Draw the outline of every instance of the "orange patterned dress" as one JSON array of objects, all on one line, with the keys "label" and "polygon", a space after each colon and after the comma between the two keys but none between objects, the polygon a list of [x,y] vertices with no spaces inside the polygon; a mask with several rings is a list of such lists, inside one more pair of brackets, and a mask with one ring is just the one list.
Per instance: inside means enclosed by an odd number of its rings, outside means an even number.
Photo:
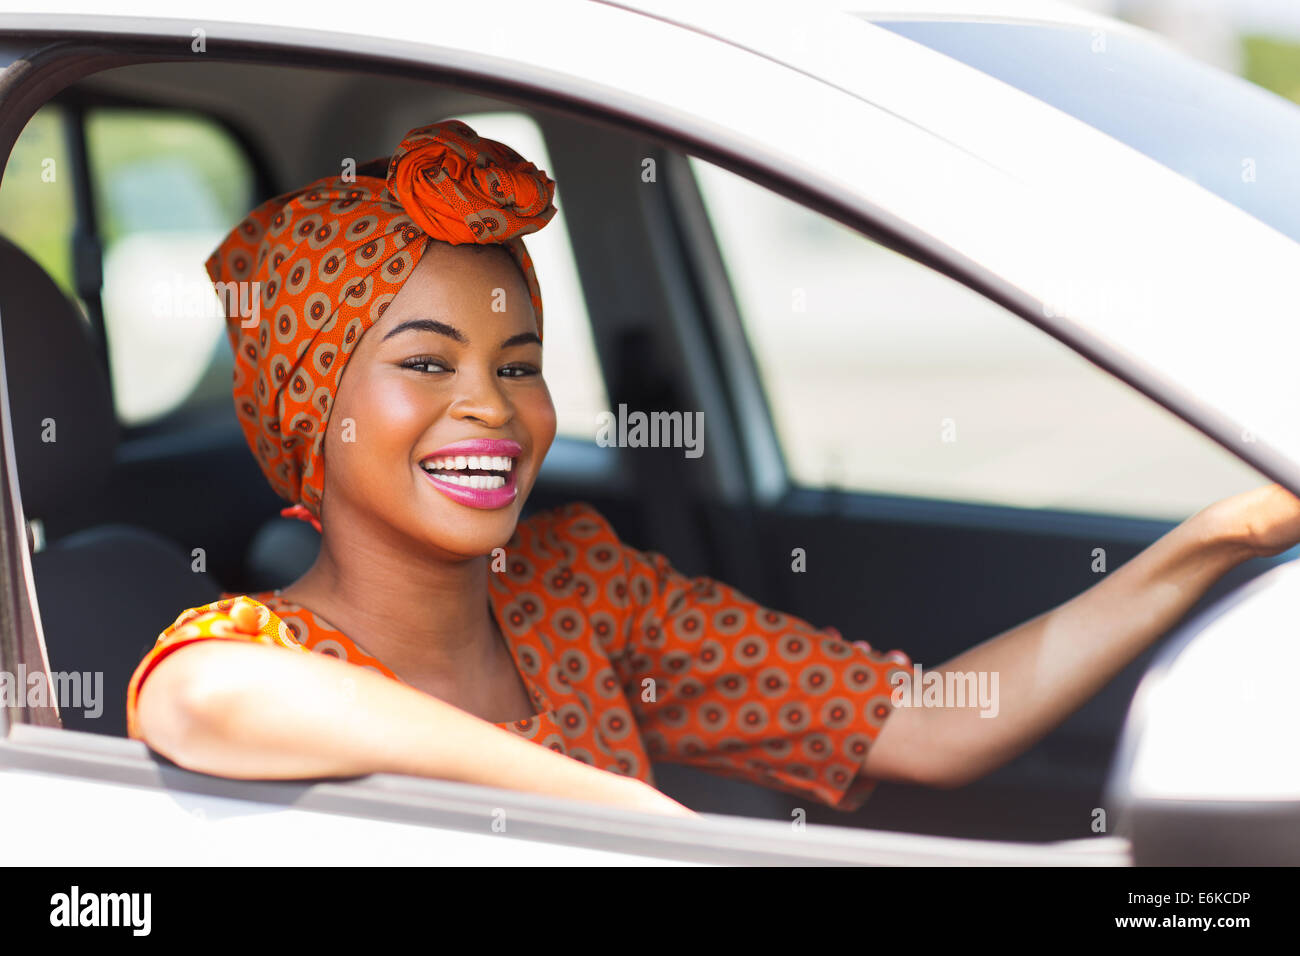
[{"label": "orange patterned dress", "polygon": [[[651,760],[686,764],[804,796],[844,811],[859,808],[878,782],[860,773],[862,761],[890,713],[894,672],[911,670],[911,659],[901,651],[879,652],[864,641],[847,642],[835,628],[816,629],[806,621],[759,606],[734,589],[706,577],[686,578],[656,552],[641,552],[621,543],[609,523],[589,504],[576,502],[522,519],[506,549],[505,571],[488,571],[491,607],[536,710],[531,718],[497,725],[573,758],[653,784]],[[166,654],[193,641],[216,638],[255,640],[297,651],[327,654],[400,681],[381,661],[369,656],[312,612],[269,591],[248,595],[264,607],[259,637],[237,634],[224,614],[239,595],[226,593],[219,601],[183,612],[139,664],[128,687],[128,736],[139,739],[135,707],[142,681]]]}]

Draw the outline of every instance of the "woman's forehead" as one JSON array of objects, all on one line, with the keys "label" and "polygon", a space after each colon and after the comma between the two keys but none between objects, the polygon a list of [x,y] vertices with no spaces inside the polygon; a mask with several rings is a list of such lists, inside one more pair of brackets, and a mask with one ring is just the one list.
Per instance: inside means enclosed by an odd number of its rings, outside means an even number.
[{"label": "woman's forehead", "polygon": [[491,296],[494,289],[503,288],[509,293],[519,291],[527,299],[527,284],[509,252],[502,245],[452,245],[441,242],[429,241],[421,258],[399,292],[397,298],[414,295],[439,295],[445,298]]},{"label": "woman's forehead", "polygon": [[380,319],[366,336],[381,339],[401,323],[415,316],[431,319],[454,326],[472,338],[475,327],[491,327],[494,332],[536,331],[536,322],[526,282],[512,256],[501,245],[454,245],[431,241],[422,257]]}]

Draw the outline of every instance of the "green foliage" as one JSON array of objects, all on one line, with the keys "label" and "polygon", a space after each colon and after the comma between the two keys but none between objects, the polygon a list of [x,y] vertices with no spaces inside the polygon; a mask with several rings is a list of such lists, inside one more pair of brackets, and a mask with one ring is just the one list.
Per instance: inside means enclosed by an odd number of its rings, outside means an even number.
[{"label": "green foliage", "polygon": [[29,121],[10,156],[0,188],[0,233],[22,248],[70,295],[74,294],[72,274],[71,231],[74,209],[70,166],[63,126],[64,117],[58,109],[46,106]]},{"label": "green foliage", "polygon": [[1300,43],[1259,35],[1242,35],[1241,40],[1243,56],[1243,76],[1254,83],[1300,104]]}]

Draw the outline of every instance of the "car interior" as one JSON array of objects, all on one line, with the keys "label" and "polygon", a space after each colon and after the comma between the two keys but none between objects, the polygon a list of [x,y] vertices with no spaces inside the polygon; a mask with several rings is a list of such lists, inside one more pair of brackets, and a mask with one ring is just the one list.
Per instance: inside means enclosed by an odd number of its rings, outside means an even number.
[{"label": "car interior", "polygon": [[[125,736],[124,690],[137,663],[178,613],[221,594],[287,586],[313,563],[319,535],[304,522],[287,519],[244,442],[230,399],[228,348],[219,324],[142,301],[151,287],[131,279],[132,265],[182,250],[199,277],[207,250],[256,203],[338,169],[341,157],[361,162],[386,156],[409,128],[460,116],[489,136],[496,120],[537,131],[564,219],[555,238],[572,262],[573,295],[547,304],[548,379],[561,412],[561,430],[524,514],[578,500],[593,504],[631,546],[663,553],[683,573],[722,579],[757,601],[932,666],[1079,593],[1098,579],[1089,557],[1101,548],[1115,568],[1177,523],[1167,517],[1015,505],[801,480],[795,473],[799,437],[772,441],[776,386],[746,394],[739,373],[762,379],[768,364],[717,331],[744,308],[687,156],[669,140],[620,120],[436,76],[207,59],[122,66],[78,81],[41,107],[9,160],[0,198],[36,212],[0,225],[0,318],[22,507],[30,526],[36,594],[51,669],[105,672],[104,716],[62,715],[66,730]],[[788,821],[799,807],[816,823],[989,839],[1035,842],[1088,837],[1129,702],[1157,644],[1030,751],[977,783],[946,791],[884,782],[861,810],[846,813],[692,767],[656,765],[659,788],[696,810]],[[708,454],[690,459],[677,448],[605,448],[594,442],[593,408],[699,409],[707,423]],[[1266,567],[1257,561],[1221,579],[1202,606]],[[571,343],[588,358],[552,363],[550,350]],[[803,549],[817,573],[791,574],[793,550]],[[538,262],[543,295],[565,282]],[[49,157],[57,160],[57,178],[39,179]],[[551,346],[551,328],[574,326]]]}]

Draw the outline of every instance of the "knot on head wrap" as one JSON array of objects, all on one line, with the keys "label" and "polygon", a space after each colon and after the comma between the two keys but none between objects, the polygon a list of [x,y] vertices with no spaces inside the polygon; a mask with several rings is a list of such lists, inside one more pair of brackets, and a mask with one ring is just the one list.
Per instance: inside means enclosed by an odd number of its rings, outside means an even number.
[{"label": "knot on head wrap", "polygon": [[391,159],[387,181],[388,190],[407,210],[415,225],[430,237],[451,243],[494,243],[538,230],[554,215],[554,184],[538,169],[505,144],[480,138],[465,123],[454,120],[411,131]]},{"label": "knot on head wrap", "polygon": [[390,159],[387,180],[371,176],[327,177],[263,203],[245,217],[208,258],[207,271],[225,308],[228,337],[234,352],[233,396],[238,420],[257,461],[277,494],[295,504],[281,513],[310,521],[319,532],[323,479],[322,451],[332,402],[347,361],[364,332],[379,319],[431,241],[504,245],[522,271],[542,336],[542,301],[533,265],[520,236],[537,231],[554,217],[554,182],[505,144],[479,137],[465,122],[450,120],[411,130]]}]

